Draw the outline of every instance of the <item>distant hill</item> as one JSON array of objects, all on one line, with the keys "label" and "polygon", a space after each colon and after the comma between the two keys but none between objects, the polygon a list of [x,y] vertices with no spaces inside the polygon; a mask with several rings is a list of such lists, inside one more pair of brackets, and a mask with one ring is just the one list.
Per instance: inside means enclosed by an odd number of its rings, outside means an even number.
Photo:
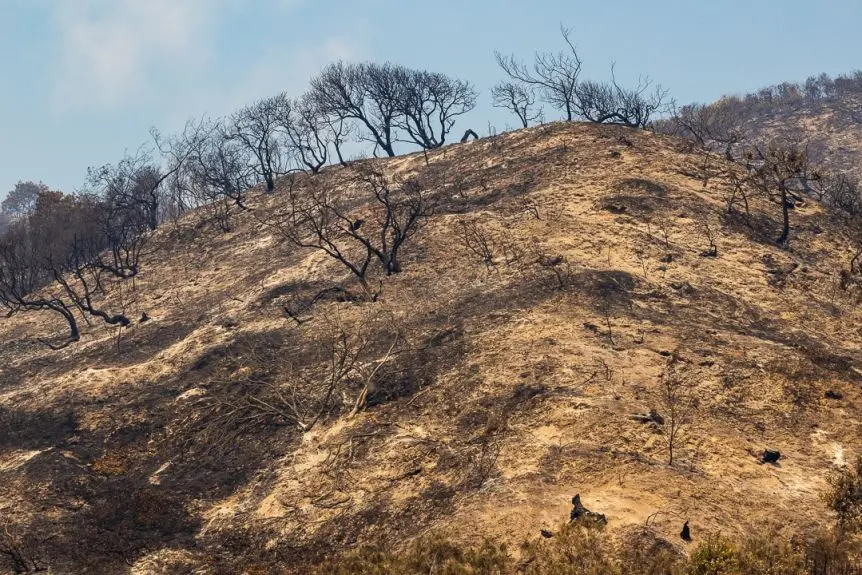
[{"label": "distant hill", "polygon": [[[722,117],[750,141],[767,140],[774,138],[793,139],[806,142],[813,156],[832,172],[851,174],[858,178],[862,173],[862,90],[862,71],[832,78],[827,75],[814,76],[802,83],[783,83],[748,94],[726,96],[706,106],[707,111]],[[667,133],[679,133],[683,131],[671,121],[658,122],[658,130]]]}]

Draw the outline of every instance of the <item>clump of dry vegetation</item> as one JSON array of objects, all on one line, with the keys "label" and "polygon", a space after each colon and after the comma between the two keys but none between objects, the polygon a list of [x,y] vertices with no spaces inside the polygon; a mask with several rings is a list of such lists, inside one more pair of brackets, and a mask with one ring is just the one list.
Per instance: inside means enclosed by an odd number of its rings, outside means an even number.
[{"label": "clump of dry vegetation", "polygon": [[648,529],[635,530],[615,542],[597,527],[570,525],[564,526],[550,538],[524,544],[516,553],[505,546],[487,540],[479,546],[464,547],[437,537],[417,541],[401,552],[384,551],[367,548],[325,562],[312,573],[347,575],[371,574],[382,575],[423,575],[427,574],[476,575],[506,575],[520,573],[531,575],[849,575],[862,572],[862,559],[859,548],[828,533],[791,541],[758,536],[738,542],[720,535],[709,535],[688,553],[655,535]]}]

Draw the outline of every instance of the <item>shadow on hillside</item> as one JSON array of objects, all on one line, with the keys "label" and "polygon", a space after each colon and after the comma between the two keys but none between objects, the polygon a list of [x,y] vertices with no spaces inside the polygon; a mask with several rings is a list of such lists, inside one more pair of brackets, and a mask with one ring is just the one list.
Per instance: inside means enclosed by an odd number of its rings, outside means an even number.
[{"label": "shadow on hillside", "polygon": [[796,328],[788,321],[766,315],[763,310],[729,294],[710,288],[696,288],[686,284],[679,288],[675,297],[660,293],[652,293],[645,299],[643,295],[634,297],[650,305],[638,307],[633,316],[659,325],[672,326],[687,340],[687,346],[696,341],[719,350],[724,344],[717,343],[714,330],[722,331],[755,338],[785,346],[793,350],[816,366],[828,372],[836,373],[857,381],[861,378],[853,366],[862,362],[862,355],[856,350],[846,348],[824,339],[822,334],[808,333]]},{"label": "shadow on hillside", "polygon": [[0,451],[28,451],[45,449],[56,446],[64,442],[75,434],[77,429],[75,412],[67,407],[60,407],[57,411],[43,410],[33,411],[8,405],[0,405]]}]

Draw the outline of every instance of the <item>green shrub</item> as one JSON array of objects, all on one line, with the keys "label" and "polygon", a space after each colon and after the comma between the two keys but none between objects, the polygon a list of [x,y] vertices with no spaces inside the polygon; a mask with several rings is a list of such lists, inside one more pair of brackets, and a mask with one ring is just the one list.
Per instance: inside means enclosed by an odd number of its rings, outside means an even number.
[{"label": "green shrub", "polygon": [[806,575],[807,573],[804,553],[787,542],[779,539],[771,538],[754,537],[746,540],[742,545],[738,553],[739,573],[746,575]]},{"label": "green shrub", "polygon": [[728,540],[720,536],[710,536],[697,547],[691,555],[686,573],[690,575],[729,575],[738,573],[738,552],[735,546]]},{"label": "green shrub", "polygon": [[528,575],[616,575],[619,571],[614,561],[612,547],[599,526],[584,526],[577,524],[568,524],[551,538],[524,547],[525,556],[529,557],[529,564],[525,572]]}]

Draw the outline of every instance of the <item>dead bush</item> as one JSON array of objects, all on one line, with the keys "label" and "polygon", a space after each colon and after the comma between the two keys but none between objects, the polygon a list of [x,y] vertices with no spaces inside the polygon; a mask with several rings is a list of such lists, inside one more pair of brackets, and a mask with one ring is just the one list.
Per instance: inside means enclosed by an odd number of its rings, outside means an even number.
[{"label": "dead bush", "polygon": [[[380,369],[399,353],[402,340],[390,317],[383,312],[371,312],[352,322],[333,314],[321,316],[321,328],[299,332],[288,341],[277,333],[246,345],[237,346],[227,357],[223,370],[213,383],[213,392],[202,402],[210,424],[218,428],[247,428],[272,423],[294,426],[303,432],[309,430],[326,416],[352,408],[353,413],[364,408],[369,395],[376,393]],[[345,405],[345,398],[351,395],[357,399],[349,405]]]},{"label": "dead bush", "polygon": [[473,220],[459,220],[455,226],[455,233],[461,246],[470,254],[476,257],[489,269],[495,265],[495,255],[496,247],[495,242],[490,231],[478,222]]},{"label": "dead bush", "polygon": [[649,195],[660,197],[667,197],[667,192],[665,188],[659,184],[650,180],[639,178],[628,178],[620,181],[615,186],[618,191],[630,191],[643,192]]}]

